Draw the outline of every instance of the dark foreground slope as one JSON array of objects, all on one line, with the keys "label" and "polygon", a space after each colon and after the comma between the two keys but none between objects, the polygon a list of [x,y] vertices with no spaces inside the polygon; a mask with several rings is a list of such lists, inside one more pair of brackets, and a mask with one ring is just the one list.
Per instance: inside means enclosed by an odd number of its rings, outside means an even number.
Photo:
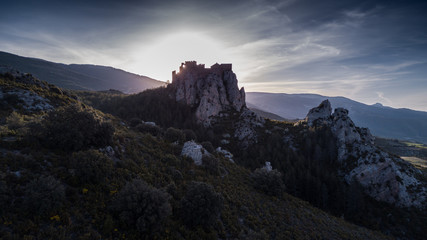
[{"label": "dark foreground slope", "polygon": [[[5,239],[219,239],[387,239],[383,235],[348,223],[341,219],[332,216],[284,192],[271,196],[258,189],[256,179],[251,171],[232,162],[213,150],[212,144],[203,143],[212,156],[198,167],[190,158],[180,155],[185,141],[195,138],[190,130],[182,130],[144,123],[134,117],[138,111],[128,114],[129,121],[98,111],[76,100],[75,96],[31,77],[14,77],[9,75],[0,77],[1,94],[0,189],[0,206],[8,206],[0,209],[0,236]],[[118,115],[130,113],[134,106],[123,105]],[[155,105],[157,102],[137,102],[134,96],[132,101],[144,106]],[[108,102],[118,104],[117,99],[102,102],[106,108]],[[199,224],[188,219],[202,219]],[[142,115],[147,122],[151,115]],[[199,205],[204,198],[205,205]]]},{"label": "dark foreground slope", "polygon": [[79,90],[92,90],[96,91],[114,89],[127,93],[134,93],[142,91],[146,89],[159,87],[165,85],[165,83],[145,76],[138,75],[110,67],[94,65],[87,65],[71,64],[69,65],[51,62],[40,59],[23,57],[4,52],[0,52],[0,66],[6,66],[11,67],[25,73],[30,73],[39,78],[63,88]]}]

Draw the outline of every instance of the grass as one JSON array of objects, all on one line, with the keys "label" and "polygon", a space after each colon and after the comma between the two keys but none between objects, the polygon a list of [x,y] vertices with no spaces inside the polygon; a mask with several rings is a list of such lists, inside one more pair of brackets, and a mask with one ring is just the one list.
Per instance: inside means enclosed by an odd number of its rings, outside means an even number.
[{"label": "grass", "polygon": [[419,143],[409,142],[405,141],[403,142],[406,146],[411,147],[413,147],[423,149],[427,149],[427,145],[426,145]]}]

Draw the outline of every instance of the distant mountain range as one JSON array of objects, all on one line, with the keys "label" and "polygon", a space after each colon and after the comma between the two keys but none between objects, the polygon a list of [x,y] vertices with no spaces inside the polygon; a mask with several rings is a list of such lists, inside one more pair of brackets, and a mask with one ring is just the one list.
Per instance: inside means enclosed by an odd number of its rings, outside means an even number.
[{"label": "distant mountain range", "polygon": [[343,107],[349,110],[349,115],[356,125],[362,127],[368,127],[373,135],[388,138],[392,138],[427,143],[427,112],[417,111],[406,109],[397,109],[384,106],[378,103],[373,105],[368,105],[343,97],[329,97],[313,94],[293,94],[275,93],[253,92],[247,92],[246,97],[247,105],[252,108],[256,108],[266,112],[270,112],[286,119],[300,119],[304,118],[310,109],[319,105],[323,100],[328,99],[331,103],[333,108]]},{"label": "distant mountain range", "polygon": [[51,62],[40,59],[23,57],[0,51],[0,66],[4,66],[11,67],[21,72],[30,73],[36,77],[63,88],[78,90],[92,90],[96,91],[112,89],[119,90],[125,93],[135,93],[140,92],[146,89],[163,86],[167,83],[143,76],[110,67],[94,65],[64,64]]}]

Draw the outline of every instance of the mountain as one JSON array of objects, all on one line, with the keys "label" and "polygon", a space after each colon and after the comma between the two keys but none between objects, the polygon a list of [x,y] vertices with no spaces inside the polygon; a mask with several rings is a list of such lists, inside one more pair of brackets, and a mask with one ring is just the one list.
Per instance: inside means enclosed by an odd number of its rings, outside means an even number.
[{"label": "mountain", "polygon": [[5,66],[13,68],[21,72],[30,73],[36,77],[55,85],[63,88],[77,90],[90,90],[97,91],[102,90],[115,89],[127,93],[134,93],[142,91],[146,89],[159,87],[165,85],[165,83],[145,76],[138,75],[110,67],[94,65],[64,64],[51,62],[40,59],[23,57],[0,51],[0,66]]},{"label": "mountain", "polygon": [[246,101],[256,108],[276,114],[287,119],[302,119],[310,109],[316,106],[324,100],[328,99],[333,108],[344,108],[349,110],[349,115],[356,125],[369,128],[372,134],[379,137],[400,139],[427,143],[427,112],[417,111],[406,109],[397,109],[389,107],[385,107],[378,103],[373,105],[368,105],[343,97],[329,97],[313,94],[296,94],[274,93],[250,92],[246,94]]}]

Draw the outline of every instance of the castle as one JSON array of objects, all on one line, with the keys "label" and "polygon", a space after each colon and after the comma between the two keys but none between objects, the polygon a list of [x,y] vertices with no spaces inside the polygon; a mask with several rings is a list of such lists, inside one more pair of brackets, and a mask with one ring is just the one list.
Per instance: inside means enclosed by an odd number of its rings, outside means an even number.
[{"label": "castle", "polygon": [[183,74],[190,72],[196,77],[199,78],[204,78],[208,75],[214,73],[212,74],[216,74],[220,76],[226,71],[232,71],[232,64],[220,64],[216,63],[209,68],[205,68],[205,64],[197,64],[197,61],[185,61],[185,63],[181,63],[178,74],[175,70],[172,73],[172,83],[173,83],[178,80],[180,75]]}]

